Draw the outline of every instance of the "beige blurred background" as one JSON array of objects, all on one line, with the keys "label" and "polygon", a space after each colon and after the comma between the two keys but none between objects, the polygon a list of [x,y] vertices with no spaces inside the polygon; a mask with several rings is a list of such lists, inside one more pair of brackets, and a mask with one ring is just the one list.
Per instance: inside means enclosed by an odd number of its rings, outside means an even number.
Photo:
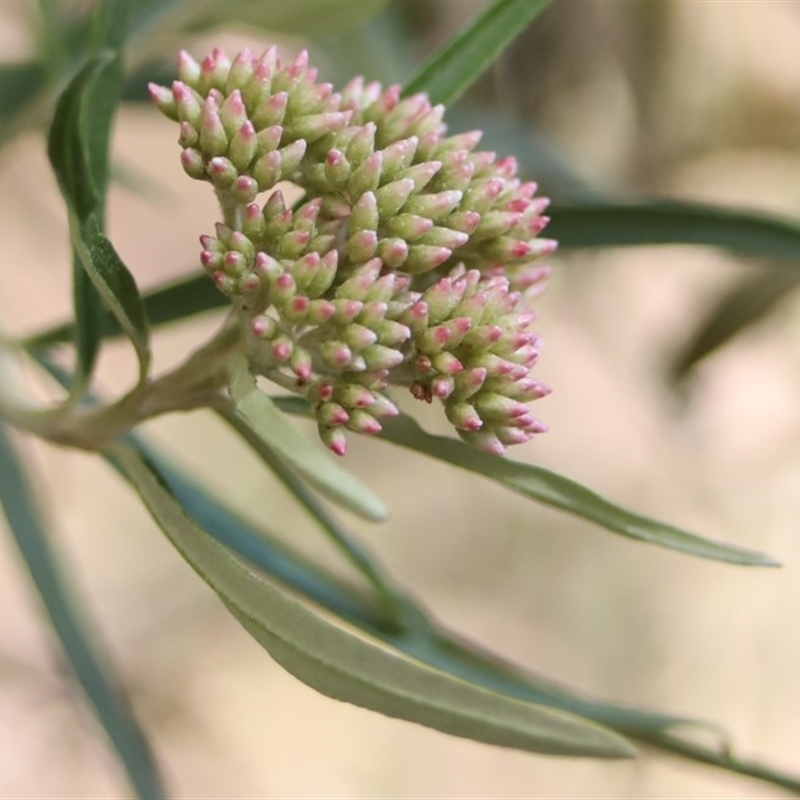
[{"label": "beige blurred background", "polygon": [[[447,624],[518,662],[599,696],[718,721],[730,730],[738,749],[800,772],[800,413],[800,300],[789,297],[769,322],[755,328],[696,370],[689,407],[682,410],[663,379],[668,364],[721,289],[754,267],[708,249],[676,247],[586,252],[556,257],[549,292],[537,303],[546,350],[538,374],[555,389],[536,409],[552,431],[512,455],[563,472],[622,504],[719,539],[767,551],[784,563],[782,570],[751,570],[701,561],[631,542],[520,499],[487,482],[375,441],[353,440],[347,465],[375,488],[392,509],[392,521],[378,527],[351,523],[391,572]],[[92,456],[28,444],[54,536],[158,752],[175,797],[708,798],[784,797],[765,785],[647,752],[635,763],[607,763],[538,757],[463,741],[323,698],[282,672],[245,634],[176,554],[120,481]],[[800,215],[800,4],[768,0],[561,0],[477,89],[531,116],[576,169],[610,187]],[[0,539],[0,797],[128,797],[127,787],[102,736],[65,672],[9,538]],[[113,148],[120,161],[169,189],[153,200],[116,187],[110,198],[110,236],[144,288],[195,268],[198,234],[209,231],[217,216],[210,190],[186,179],[179,167],[173,127],[147,107],[122,111]],[[20,138],[0,154],[0,237],[3,259],[0,311],[5,331],[29,332],[67,316],[70,292],[65,218],[39,135]],[[331,565],[338,563],[329,546],[254,460],[207,414],[166,418],[148,426],[152,440],[256,519]],[[482,3],[431,0],[404,4],[424,24],[413,51],[421,55]],[[202,340],[219,320],[212,316],[162,332],[156,339],[156,366],[162,370]],[[6,59],[28,51],[18,2],[0,3],[0,41]],[[133,358],[124,345],[104,350],[100,385],[123,389],[133,376]],[[435,410],[408,404],[430,429],[447,430]]]}]

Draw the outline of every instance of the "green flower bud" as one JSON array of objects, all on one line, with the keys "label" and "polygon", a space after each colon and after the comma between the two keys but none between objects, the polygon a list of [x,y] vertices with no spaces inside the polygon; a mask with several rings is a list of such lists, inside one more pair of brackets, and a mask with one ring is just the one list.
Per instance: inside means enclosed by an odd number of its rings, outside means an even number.
[{"label": "green flower bud", "polygon": [[[549,270],[530,262],[553,251],[556,242],[538,237],[547,224],[547,200],[535,197],[536,185],[518,180],[516,160],[477,150],[479,131],[446,137],[442,106],[433,106],[423,93],[401,99],[399,87],[353,80],[337,95],[330,84],[318,83],[305,52],[283,67],[272,47],[259,57],[244,49],[232,60],[216,49],[199,64],[184,53],[179,57],[179,79],[169,88],[149,86],[154,105],[180,126],[181,163],[191,177],[211,182],[220,196],[228,224],[218,227],[216,237],[202,237],[201,262],[221,291],[232,298],[249,331],[248,356],[254,369],[307,397],[316,410],[321,435],[333,452],[344,453],[344,428],[369,433],[380,429],[377,418],[396,414],[396,407],[383,393],[389,384],[411,385],[412,395],[428,402],[438,398],[463,439],[491,453],[528,440],[545,429],[524,405],[550,391],[529,375],[540,354],[523,299],[539,293]],[[275,185],[289,180],[306,194],[302,204],[289,209]]]}]

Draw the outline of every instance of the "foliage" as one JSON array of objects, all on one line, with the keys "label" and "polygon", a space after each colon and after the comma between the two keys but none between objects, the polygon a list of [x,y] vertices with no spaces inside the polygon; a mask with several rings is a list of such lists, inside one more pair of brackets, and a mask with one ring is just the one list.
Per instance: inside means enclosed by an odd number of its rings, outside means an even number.
[{"label": "foliage", "polygon": [[[68,212],[73,264],[74,318],[20,341],[2,341],[0,359],[9,377],[0,388],[0,415],[17,432],[94,452],[127,482],[182,556],[219,597],[236,620],[288,671],[326,695],[459,736],[538,753],[611,758],[634,757],[636,743],[800,792],[800,778],[738,756],[731,746],[702,746],[683,734],[686,728],[718,729],[696,720],[587,699],[574,690],[506,663],[445,629],[395,582],[316,496],[324,498],[372,522],[388,513],[371,489],[298,433],[287,414],[308,416],[312,409],[303,398],[267,398],[240,362],[238,329],[228,318],[218,334],[169,373],[151,375],[151,331],[228,304],[207,278],[194,270],[183,279],[140,295],[135,276],[105,233],[111,128],[122,98],[141,99],[126,81],[163,77],[171,36],[208,31],[221,23],[222,3],[97,1],[86,13],[46,0],[40,3],[41,56],[26,62],[0,65],[0,116],[6,126],[0,145],[23,131],[49,126],[47,152]],[[364,585],[346,584],[244,519],[143,441],[135,425],[160,413],[208,406],[261,458],[361,575]],[[526,137],[519,157],[561,179],[565,202],[553,208],[551,232],[565,249],[687,243],[722,248],[743,256],[792,262],[800,251],[800,222],[690,203],[612,200],[586,188]],[[9,525],[75,676],[91,702],[138,796],[153,798],[167,795],[147,740],[66,587],[61,560],[49,543],[22,458],[4,424],[0,429],[0,495]],[[535,466],[482,453],[455,439],[429,434],[407,415],[384,420],[380,439],[485,477],[532,501],[564,511],[620,535],[703,558],[747,566],[778,566],[770,556],[712,540],[624,509],[570,479]],[[451,102],[464,93],[548,4],[537,0],[495,0],[405,84],[405,94],[429,91],[434,102]],[[767,310],[799,280],[786,268],[770,271],[720,304],[675,368],[678,376]],[[272,2],[259,15],[251,2],[227,3],[223,16],[277,32],[313,34],[335,22],[345,29],[382,10],[383,3],[358,0]],[[134,347],[140,372],[134,387],[111,403],[88,392],[99,352],[110,339],[123,336]],[[9,369],[22,360],[59,382],[68,393],[60,403],[45,408],[31,404]],[[64,344],[74,349],[74,369],[60,367]]]}]

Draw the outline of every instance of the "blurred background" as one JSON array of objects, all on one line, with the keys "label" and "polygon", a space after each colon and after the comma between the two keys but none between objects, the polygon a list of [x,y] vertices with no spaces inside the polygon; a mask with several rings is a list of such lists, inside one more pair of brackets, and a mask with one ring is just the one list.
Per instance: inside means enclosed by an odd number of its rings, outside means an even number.
[{"label": "blurred background", "polygon": [[[485,481],[376,441],[352,438],[346,465],[371,484],[392,510],[392,520],[379,527],[349,521],[390,572],[445,623],[509,658],[596,696],[721,722],[741,751],[800,772],[800,641],[795,620],[800,603],[800,301],[788,290],[771,314],[694,368],[679,388],[669,380],[671,367],[720,296],[766,267],[707,248],[664,247],[565,252],[554,257],[549,291],[536,302],[545,349],[538,375],[555,389],[536,409],[552,431],[511,454],[575,478],[622,505],[709,536],[771,553],[785,566],[777,571],[719,565],[626,541],[575,519],[535,506]],[[539,757],[468,742],[328,700],[299,683],[270,661],[177,555],[127,489],[94,457],[27,442],[55,539],[158,752],[175,797],[781,798],[777,789],[645,751],[635,763],[608,763]],[[487,147],[517,154],[524,174],[539,179],[542,193],[562,201],[594,196],[683,198],[800,216],[800,4],[792,2],[572,0],[553,4],[452,111],[451,130],[484,126]],[[0,797],[122,797],[127,791],[107,744],[65,671],[10,540],[0,543]],[[121,111],[113,144],[119,180],[110,194],[110,237],[143,288],[197,269],[197,238],[218,218],[211,190],[184,177],[172,127],[146,104],[131,102]],[[1,310],[4,330],[25,334],[68,317],[70,295],[66,220],[39,131],[19,134],[0,154],[0,237],[3,243]],[[277,39],[287,56],[307,45],[324,78],[340,82],[358,71],[387,81],[402,80],[484,4],[473,0],[395,0],[353,29],[278,36],[251,20],[233,19],[217,31],[149,45],[165,58],[182,46],[200,58],[214,45],[260,48]],[[148,424],[150,439],[253,519],[348,576],[328,544],[262,468],[209,414],[193,413]],[[0,43],[4,60],[24,59],[35,51],[36,3],[0,3]],[[214,313],[162,331],[156,337],[156,366],[164,369],[205,338],[220,320]],[[104,351],[98,384],[112,392],[130,385],[136,366],[126,346],[115,342]],[[404,402],[429,430],[448,430],[438,409]]]}]

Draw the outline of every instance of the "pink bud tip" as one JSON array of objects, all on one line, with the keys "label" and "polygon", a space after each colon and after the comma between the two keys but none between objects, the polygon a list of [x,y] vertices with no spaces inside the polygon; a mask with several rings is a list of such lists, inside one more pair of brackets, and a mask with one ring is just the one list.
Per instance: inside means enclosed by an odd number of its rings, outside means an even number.
[{"label": "pink bud tip", "polygon": [[337,437],[328,443],[328,448],[338,456],[344,456],[346,452],[347,446],[346,440],[344,437],[340,438]]},{"label": "pink bud tip", "polygon": [[223,257],[223,261],[226,267],[233,269],[240,267],[243,262],[243,258],[242,254],[235,251],[227,251]]},{"label": "pink bud tip", "polygon": [[517,171],[517,160],[512,156],[507,156],[496,162],[495,169],[496,172],[504,177],[509,178],[513,177]]},{"label": "pink bud tip", "polygon": [[380,99],[381,104],[385,109],[387,111],[391,111],[397,104],[399,100],[401,92],[401,88],[399,84],[393,84],[386,89]]},{"label": "pink bud tip", "polygon": [[182,102],[188,102],[192,100],[194,96],[188,86],[182,82],[178,81],[174,81],[172,85],[172,95],[175,102],[179,104]]},{"label": "pink bud tip", "polygon": [[510,249],[510,254],[512,258],[517,259],[523,258],[530,254],[532,248],[527,242],[517,241]]},{"label": "pink bud tip", "polygon": [[550,198],[544,197],[540,197],[532,200],[531,205],[534,210],[536,214],[541,214],[550,206],[551,202]]},{"label": "pink bud tip", "polygon": [[531,205],[531,201],[525,198],[518,198],[513,200],[512,200],[505,205],[505,210],[512,212],[525,212]]},{"label": "pink bud tip", "polygon": [[469,332],[472,326],[472,320],[468,317],[459,317],[453,321],[452,325],[456,334],[463,335]]},{"label": "pink bud tip", "polygon": [[291,349],[288,343],[281,341],[279,341],[274,343],[270,349],[271,350],[271,354],[277,361],[284,361],[288,359],[291,354]]},{"label": "pink bud tip", "polygon": [[[309,306],[310,302],[309,298],[302,296],[298,296],[292,299],[291,304],[292,311],[298,314],[302,314],[306,312]],[[280,281],[279,277],[278,281]]]},{"label": "pink bud tip", "polygon": [[333,410],[330,414],[330,424],[335,425],[342,425],[346,424],[349,420],[349,416],[345,409],[340,408]]},{"label": "pink bud tip", "polygon": [[343,164],[345,160],[344,154],[340,151],[336,149],[332,149],[327,153],[326,158],[326,164],[330,167],[335,167],[339,166]]},{"label": "pink bud tip", "polygon": [[148,91],[151,98],[157,105],[165,102],[168,102],[172,95],[170,91],[164,87],[151,82],[148,85]]},{"label": "pink bud tip", "polygon": [[260,282],[257,276],[253,275],[248,275],[242,282],[242,286],[243,290],[250,292],[256,291],[260,286]]},{"label": "pink bud tip", "polygon": [[436,344],[443,345],[447,343],[450,339],[452,334],[451,334],[450,330],[442,326],[432,329],[433,338]]},{"label": "pink bud tip", "polygon": [[310,364],[302,364],[294,368],[294,372],[297,377],[299,382],[304,383],[308,381],[311,375],[312,370]]},{"label": "pink bud tip", "polygon": [[529,424],[525,426],[524,430],[533,434],[545,433],[549,431],[549,426],[545,423],[537,419],[533,419]]},{"label": "pink bud tip", "polygon": [[382,428],[379,422],[373,418],[362,421],[360,428],[360,432],[369,435],[374,435],[380,432]]},{"label": "pink bud tip", "polygon": [[551,239],[537,239],[531,243],[531,249],[535,252],[536,256],[547,256],[552,254],[558,247],[558,241]]}]

